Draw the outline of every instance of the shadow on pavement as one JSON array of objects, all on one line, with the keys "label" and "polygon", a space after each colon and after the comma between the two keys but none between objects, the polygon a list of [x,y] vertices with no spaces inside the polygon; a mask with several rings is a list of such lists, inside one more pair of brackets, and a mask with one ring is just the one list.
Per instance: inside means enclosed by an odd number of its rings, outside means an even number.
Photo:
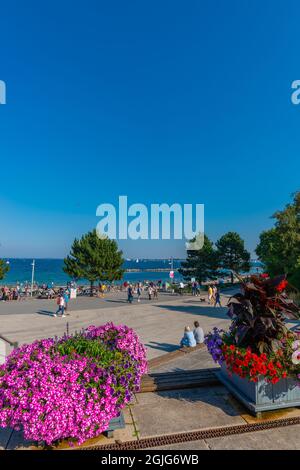
[{"label": "shadow on pavement", "polygon": [[206,404],[211,406],[207,410],[208,413],[214,413],[214,408],[222,410],[225,415],[233,417],[240,416],[242,406],[233,400],[229,399],[229,392],[218,387],[214,387],[213,389],[209,388],[199,388],[183,389],[162,391],[154,392],[163,398],[168,399],[182,401],[180,402]]},{"label": "shadow on pavement", "polygon": [[153,349],[170,352],[180,349],[180,347],[181,346],[167,343],[161,343],[153,341],[151,341],[145,344],[145,346]]},{"label": "shadow on pavement", "polygon": [[53,316],[55,312],[53,311],[43,310],[39,310],[35,313],[42,315],[51,316]]},{"label": "shadow on pavement", "polygon": [[155,304],[154,306],[162,309],[166,309],[170,311],[180,312],[194,315],[211,317],[221,319],[228,319],[227,315],[228,307],[207,307],[199,305],[200,306],[171,306],[161,305]]}]

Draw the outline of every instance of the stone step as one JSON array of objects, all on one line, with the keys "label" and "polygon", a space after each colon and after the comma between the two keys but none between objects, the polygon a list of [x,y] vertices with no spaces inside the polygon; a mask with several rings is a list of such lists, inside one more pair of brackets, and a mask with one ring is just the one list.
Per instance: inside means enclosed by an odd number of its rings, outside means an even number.
[{"label": "stone step", "polygon": [[179,371],[163,373],[150,374],[146,375],[142,378],[141,389],[139,393],[143,393],[166,390],[172,390],[188,388],[193,388],[205,386],[221,385],[215,373],[220,368],[214,368],[212,369],[201,369],[189,371]]},{"label": "stone step", "polygon": [[177,350],[167,353],[155,358],[151,359],[148,361],[148,365],[149,369],[153,369],[165,364],[179,357],[181,357],[185,354],[193,353],[194,352],[200,349],[203,349],[207,347],[202,343],[200,344],[199,344],[194,347],[188,348],[190,347],[178,348]]}]

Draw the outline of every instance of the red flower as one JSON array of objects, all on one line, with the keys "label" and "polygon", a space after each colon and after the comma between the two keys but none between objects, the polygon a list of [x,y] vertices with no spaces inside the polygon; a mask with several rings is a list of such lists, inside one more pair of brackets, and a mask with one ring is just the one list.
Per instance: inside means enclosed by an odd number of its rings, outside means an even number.
[{"label": "red flower", "polygon": [[279,378],[277,377],[273,377],[271,381],[273,383],[271,384],[276,384],[279,380]]},{"label": "red flower", "polygon": [[281,281],[276,288],[276,289],[278,292],[282,292],[287,287],[288,283],[289,282],[285,279]]}]

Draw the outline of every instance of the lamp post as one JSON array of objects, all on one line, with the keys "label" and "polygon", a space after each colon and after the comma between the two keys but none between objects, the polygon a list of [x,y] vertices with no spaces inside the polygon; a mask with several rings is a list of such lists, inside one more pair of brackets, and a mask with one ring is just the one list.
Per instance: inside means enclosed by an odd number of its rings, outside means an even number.
[{"label": "lamp post", "polygon": [[34,276],[35,264],[35,260],[33,260],[31,265],[32,267],[32,271],[31,286],[31,298],[33,294],[33,290]]}]

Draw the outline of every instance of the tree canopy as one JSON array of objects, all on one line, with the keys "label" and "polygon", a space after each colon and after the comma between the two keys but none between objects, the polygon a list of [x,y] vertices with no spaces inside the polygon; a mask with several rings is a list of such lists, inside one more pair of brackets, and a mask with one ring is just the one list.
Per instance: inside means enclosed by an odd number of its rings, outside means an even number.
[{"label": "tree canopy", "polygon": [[[238,272],[244,271],[246,272],[250,270],[250,253],[246,250],[244,245],[244,241],[237,232],[227,232],[216,242],[217,254],[216,252],[219,267],[225,269]],[[233,274],[231,271],[231,282],[233,282]]]},{"label": "tree canopy", "polygon": [[111,281],[121,279],[124,271],[122,267],[124,261],[122,256],[122,252],[118,250],[118,246],[115,240],[112,240],[106,237],[99,236],[96,229],[82,236],[81,240],[75,239],[71,248],[70,254],[64,260],[64,271],[71,277],[75,279],[87,279],[91,284],[91,289],[96,281]]},{"label": "tree canopy", "polygon": [[0,259],[0,280],[4,279],[4,278],[6,274],[9,270],[9,264],[7,264],[4,260]]},{"label": "tree canopy", "polygon": [[269,230],[263,231],[260,236],[260,241],[256,249],[256,253],[261,261],[265,264],[266,269],[271,276],[277,275],[283,273],[288,274],[290,279],[296,279],[296,282],[300,288],[300,190],[293,195],[293,201],[289,204],[281,211],[277,211],[272,217],[275,221],[274,227]]},{"label": "tree canopy", "polygon": [[[216,256],[213,244],[205,234],[204,237],[204,243],[202,248],[198,250],[187,250],[187,260],[184,262],[182,262],[179,272],[183,275],[184,279],[189,279],[193,276],[200,283],[211,279],[215,279],[217,275],[217,269]],[[193,239],[189,242],[194,242],[195,239]]]}]

